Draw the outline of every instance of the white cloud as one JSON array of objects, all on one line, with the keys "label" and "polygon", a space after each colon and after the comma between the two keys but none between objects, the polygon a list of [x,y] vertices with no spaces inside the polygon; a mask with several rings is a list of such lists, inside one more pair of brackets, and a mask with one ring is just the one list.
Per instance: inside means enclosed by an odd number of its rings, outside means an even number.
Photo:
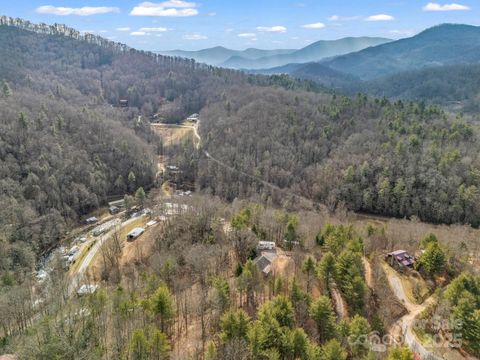
[{"label": "white cloud", "polygon": [[470,7],[463,5],[455,3],[447,4],[429,3],[423,7],[423,11],[429,12],[448,11],[463,11],[470,10]]},{"label": "white cloud", "polygon": [[188,35],[184,35],[183,38],[185,40],[194,40],[192,41],[204,40],[208,39],[208,37],[204,35],[198,34],[186,34]]},{"label": "white cloud", "polygon": [[283,26],[271,26],[273,27],[258,26],[256,29],[261,32],[272,32],[283,33],[287,31],[287,28]]},{"label": "white cloud", "polygon": [[210,16],[215,16],[218,14],[215,12],[211,12],[206,15]]},{"label": "white cloud", "polygon": [[160,27],[143,27],[138,30],[138,31],[143,32],[166,32],[170,30],[168,28]]},{"label": "white cloud", "polygon": [[131,28],[129,27],[121,27],[114,29],[117,31],[126,32],[131,30]]},{"label": "white cloud", "polygon": [[49,5],[44,5],[36,8],[36,13],[46,14],[50,14],[62,16],[70,15],[87,16],[100,14],[113,13],[119,13],[120,11],[118,7],[83,7],[79,8],[61,7],[57,7]]},{"label": "white cloud", "polygon": [[238,34],[238,37],[251,38],[255,38],[256,36],[256,34],[254,33],[242,33]]},{"label": "white cloud", "polygon": [[348,21],[357,20],[361,18],[361,16],[343,16],[333,15],[326,18],[328,19],[326,20],[334,22],[343,21]]},{"label": "white cloud", "polygon": [[309,29],[322,29],[326,27],[324,23],[318,22],[316,23],[314,23],[302,25],[302,28]]},{"label": "white cloud", "polygon": [[135,16],[150,16],[173,17],[185,17],[198,15],[197,4],[193,2],[189,2],[178,0],[172,0],[159,3],[145,2],[141,3],[136,6],[131,10],[130,15]]},{"label": "white cloud", "polygon": [[148,33],[144,31],[133,31],[135,32],[131,32],[130,35],[135,36],[144,36],[148,35]]},{"label": "white cloud", "polygon": [[390,21],[394,20],[394,17],[390,15],[384,14],[377,14],[379,15],[374,15],[370,16],[365,19],[367,21]]},{"label": "white cloud", "polygon": [[108,33],[108,30],[100,30],[97,32],[102,33]]}]

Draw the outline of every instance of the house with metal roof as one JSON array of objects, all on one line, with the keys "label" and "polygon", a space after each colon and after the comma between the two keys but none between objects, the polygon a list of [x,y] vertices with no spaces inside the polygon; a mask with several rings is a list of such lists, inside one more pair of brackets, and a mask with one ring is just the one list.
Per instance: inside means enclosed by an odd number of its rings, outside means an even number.
[{"label": "house with metal roof", "polygon": [[404,270],[409,268],[413,268],[413,267],[415,263],[415,258],[407,253],[407,251],[403,250],[396,250],[386,255],[386,260],[390,265],[398,270]]}]

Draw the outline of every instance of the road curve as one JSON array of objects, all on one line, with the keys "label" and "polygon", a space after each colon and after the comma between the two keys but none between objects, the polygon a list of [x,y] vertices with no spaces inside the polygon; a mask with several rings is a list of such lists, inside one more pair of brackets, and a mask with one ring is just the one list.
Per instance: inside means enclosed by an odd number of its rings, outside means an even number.
[{"label": "road curve", "polygon": [[408,312],[408,313],[391,326],[389,330],[390,335],[395,338],[399,331],[403,338],[404,343],[421,356],[421,359],[436,360],[444,360],[444,358],[438,356],[431,350],[420,343],[413,332],[413,327],[416,319],[428,306],[434,302],[434,296],[430,297],[421,304],[415,304],[410,301],[406,293],[401,280],[397,273],[393,269],[389,268],[387,264],[383,264],[385,274],[386,274],[390,287],[397,298],[404,305]]}]

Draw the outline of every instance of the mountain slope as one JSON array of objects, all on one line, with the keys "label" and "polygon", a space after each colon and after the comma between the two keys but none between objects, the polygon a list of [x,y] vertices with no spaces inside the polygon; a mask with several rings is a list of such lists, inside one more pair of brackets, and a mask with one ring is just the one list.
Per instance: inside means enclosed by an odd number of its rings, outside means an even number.
[{"label": "mountain slope", "polygon": [[305,64],[297,63],[289,64],[282,66],[268,69],[254,70],[250,71],[253,73],[257,73],[266,75],[283,74],[287,74],[292,77],[299,79],[310,80],[329,88],[343,88],[341,89],[350,88],[354,84],[360,83],[359,79],[352,75],[346,74],[332,69],[318,62],[313,62]]},{"label": "mountain slope", "polygon": [[374,96],[383,97],[426,101],[458,108],[467,112],[476,112],[480,111],[479,101],[480,97],[480,64],[473,64],[471,65],[449,65],[411,71],[400,73],[374,80],[347,85],[351,93],[360,92],[367,93]]},{"label": "mountain slope", "polygon": [[413,37],[396,41],[338,57],[323,63],[333,69],[360,77],[362,79],[372,79],[400,72],[427,67],[454,64],[461,64],[476,63],[480,61],[480,27],[466,25],[444,24],[426,30]]},{"label": "mountain slope", "polygon": [[161,54],[169,56],[177,56],[185,58],[194,59],[195,61],[212,65],[219,65],[233,57],[238,57],[244,59],[255,59],[267,56],[271,56],[283,54],[288,54],[297,50],[291,49],[263,50],[261,49],[251,48],[241,51],[228,49],[221,46],[195,51],[190,51],[178,50],[159,52]]},{"label": "mountain slope", "polygon": [[223,63],[222,66],[230,68],[257,69],[265,69],[285,65],[291,63],[304,63],[316,61],[326,58],[340,55],[361,50],[373,46],[386,43],[392,40],[383,38],[361,37],[356,38],[351,37],[330,41],[321,40],[301,49],[289,54],[282,54],[254,59],[247,59],[237,56],[231,58]]}]

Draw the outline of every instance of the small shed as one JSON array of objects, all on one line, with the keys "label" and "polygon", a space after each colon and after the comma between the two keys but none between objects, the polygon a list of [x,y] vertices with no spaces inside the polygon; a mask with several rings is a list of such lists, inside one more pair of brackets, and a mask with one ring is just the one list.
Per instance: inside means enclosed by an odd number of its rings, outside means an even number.
[{"label": "small shed", "polygon": [[123,108],[125,108],[129,106],[129,103],[127,99],[120,99],[119,102],[119,106]]},{"label": "small shed", "polygon": [[396,250],[386,255],[386,261],[393,267],[398,270],[404,270],[409,268],[413,268],[413,267],[415,263],[415,258],[407,253],[407,251],[403,250]]}]

